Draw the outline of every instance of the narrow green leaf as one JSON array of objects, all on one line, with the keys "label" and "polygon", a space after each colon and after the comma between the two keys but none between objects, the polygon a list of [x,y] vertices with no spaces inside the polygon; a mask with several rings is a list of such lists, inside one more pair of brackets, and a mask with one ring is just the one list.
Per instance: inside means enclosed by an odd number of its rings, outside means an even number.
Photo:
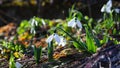
[{"label": "narrow green leaf", "polygon": [[9,68],[17,68],[15,67],[15,63],[14,59],[15,59],[13,55],[13,54],[12,52],[10,57],[9,64]]},{"label": "narrow green leaf", "polygon": [[89,30],[88,32],[88,27],[87,26],[85,27],[86,33],[86,43],[88,50],[89,51],[93,53],[96,52],[97,47],[95,46],[94,41],[94,40],[91,36]]},{"label": "narrow green leaf", "polygon": [[51,41],[49,44],[48,42],[48,61],[53,61],[53,45]]},{"label": "narrow green leaf", "polygon": [[34,47],[34,56],[37,64],[38,64],[41,57],[42,51],[42,46],[38,47],[38,49],[35,45]]},{"label": "narrow green leaf", "polygon": [[78,43],[74,42],[73,43],[74,47],[79,50],[81,49],[80,45]]}]

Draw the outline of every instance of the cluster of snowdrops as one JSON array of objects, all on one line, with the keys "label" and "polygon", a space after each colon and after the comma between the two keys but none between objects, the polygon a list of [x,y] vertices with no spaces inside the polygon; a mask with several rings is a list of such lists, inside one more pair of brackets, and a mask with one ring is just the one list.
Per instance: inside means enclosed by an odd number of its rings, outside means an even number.
[{"label": "cluster of snowdrops", "polygon": [[[102,7],[101,12],[103,12],[104,15],[103,18],[97,21],[93,20],[94,19],[87,17],[89,16],[83,16],[82,13],[76,10],[74,10],[74,5],[69,12],[69,16],[65,19],[67,20],[54,20],[59,23],[55,24],[57,23],[51,21],[47,19],[44,19],[36,17],[31,18],[28,22],[27,20],[22,21],[20,25],[17,30],[18,36],[20,36],[27,31],[29,31],[29,36],[24,36],[24,38],[28,38],[31,39],[35,37],[37,33],[39,33],[37,29],[35,29],[40,27],[43,28],[48,26],[51,28],[47,30],[48,31],[46,32],[50,34],[45,34],[45,36],[43,36],[48,38],[44,41],[49,45],[47,45],[47,49],[48,61],[52,62],[53,61],[54,61],[53,55],[54,53],[54,49],[57,47],[74,46],[77,51],[78,49],[78,52],[86,52],[92,54],[96,52],[98,48],[105,44],[110,40],[111,40],[115,43],[113,44],[119,44],[120,42],[114,38],[113,38],[109,35],[113,35],[120,34],[120,32],[116,30],[118,29],[114,27],[116,26],[115,25],[119,24],[120,20],[120,15],[119,17],[120,11],[120,9],[116,8],[112,9],[112,0],[110,0]],[[29,47],[32,47],[34,52],[34,57],[36,61],[37,64],[39,64],[41,56],[42,56],[42,52],[44,49],[41,44],[39,47],[37,47],[32,43],[30,44],[31,46]],[[23,65],[18,62],[14,62],[15,58],[12,52],[11,53],[9,63],[10,68],[16,67],[17,68],[18,68],[23,67],[21,66]],[[25,52],[20,50],[23,50],[22,47],[18,48],[17,52]],[[5,44],[5,41],[3,45],[7,48],[8,46],[7,41]],[[102,35],[102,39],[99,39],[98,35]],[[42,36],[44,35],[40,35],[38,36]],[[10,46],[12,45],[14,44],[10,44]],[[86,34],[83,36],[81,35]],[[111,31],[110,33],[108,32]]]}]

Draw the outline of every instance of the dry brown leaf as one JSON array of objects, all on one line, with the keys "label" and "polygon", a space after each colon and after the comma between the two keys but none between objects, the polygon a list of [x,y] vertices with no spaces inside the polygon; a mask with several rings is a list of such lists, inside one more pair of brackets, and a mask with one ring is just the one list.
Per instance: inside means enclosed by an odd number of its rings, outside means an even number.
[{"label": "dry brown leaf", "polygon": [[0,34],[5,32],[9,32],[10,31],[16,27],[15,23],[10,23],[4,26],[0,27]]},{"label": "dry brown leaf", "polygon": [[53,56],[55,58],[53,59],[58,59],[62,57],[66,57],[67,55],[71,55],[77,53],[78,51],[72,48],[68,48],[66,49],[65,49],[60,52],[55,52]]}]

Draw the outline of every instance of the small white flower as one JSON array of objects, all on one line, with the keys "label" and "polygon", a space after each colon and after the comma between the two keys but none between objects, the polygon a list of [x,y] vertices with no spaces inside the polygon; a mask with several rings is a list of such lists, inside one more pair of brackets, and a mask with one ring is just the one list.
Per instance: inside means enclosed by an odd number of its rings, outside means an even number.
[{"label": "small white flower", "polygon": [[50,43],[54,38],[56,42],[59,43],[60,43],[60,37],[55,33],[51,35],[51,37],[50,35],[46,41],[48,43]]},{"label": "small white flower", "polygon": [[34,28],[31,28],[30,33],[36,34],[36,32]]},{"label": "small white flower", "polygon": [[110,13],[111,11],[112,4],[112,0],[109,0],[106,5],[103,5],[102,9],[101,7],[101,12],[103,12]]},{"label": "small white flower", "polygon": [[78,19],[74,17],[73,19],[68,22],[68,26],[73,28],[74,26],[76,29],[76,26],[79,26],[77,27],[82,28],[82,24],[81,23]]},{"label": "small white flower", "polygon": [[33,18],[31,22],[31,26],[38,26],[38,22]]},{"label": "small white flower", "polygon": [[57,45],[61,46],[59,45],[65,46],[66,45],[66,41],[63,36],[60,36],[60,43]]},{"label": "small white flower", "polygon": [[117,13],[120,13],[120,9],[117,8],[113,10]]},{"label": "small white flower", "polygon": [[23,65],[18,62],[15,63],[16,68],[22,68]]},{"label": "small white flower", "polygon": [[51,35],[47,38],[46,42],[49,43],[50,43],[54,38],[58,45],[60,45],[65,46],[66,42],[66,41],[63,37],[58,35],[55,33]]},{"label": "small white flower", "polygon": [[35,27],[36,26],[38,26],[38,22],[33,18],[33,19],[29,21],[29,22],[31,26],[30,33],[36,34]]}]

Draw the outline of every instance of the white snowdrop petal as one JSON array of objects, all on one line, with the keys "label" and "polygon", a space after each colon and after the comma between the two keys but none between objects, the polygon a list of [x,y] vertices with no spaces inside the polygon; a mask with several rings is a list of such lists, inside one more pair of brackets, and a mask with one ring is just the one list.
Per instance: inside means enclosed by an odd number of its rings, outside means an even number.
[{"label": "white snowdrop petal", "polygon": [[54,34],[54,38],[57,43],[59,44],[60,42],[60,37],[56,34]]},{"label": "white snowdrop petal", "polygon": [[2,51],[2,47],[0,47],[1,52]]},{"label": "white snowdrop petal", "polygon": [[77,26],[82,29],[82,25],[80,21],[78,19],[77,21]]},{"label": "white snowdrop petal", "polygon": [[112,2],[113,1],[109,0],[106,4],[107,5],[105,5],[101,8],[101,12],[111,13],[109,12],[111,12]]},{"label": "white snowdrop petal", "polygon": [[36,34],[36,32],[34,28],[31,28],[30,33]]},{"label": "white snowdrop petal", "polygon": [[116,13],[120,13],[120,9],[116,8],[117,9],[114,9]]},{"label": "white snowdrop petal", "polygon": [[37,31],[33,30],[33,34],[36,34],[36,32]]},{"label": "white snowdrop petal", "polygon": [[44,20],[42,18],[42,23],[45,27],[46,24]]},{"label": "white snowdrop petal", "polygon": [[74,27],[76,26],[75,18],[74,18],[68,22],[68,26],[73,28]]},{"label": "white snowdrop petal", "polygon": [[33,33],[33,29],[32,30],[31,28],[30,33]]},{"label": "white snowdrop petal", "polygon": [[57,45],[61,46],[59,45],[65,46],[66,45],[66,41],[61,35],[60,38],[60,43]]},{"label": "white snowdrop petal", "polygon": [[18,62],[15,63],[16,68],[22,68],[23,65]]},{"label": "white snowdrop petal", "polygon": [[35,20],[35,25],[38,26],[38,22],[36,21]]},{"label": "white snowdrop petal", "polygon": [[62,43],[61,42],[62,46],[64,46],[66,45],[66,40],[64,39]]},{"label": "white snowdrop petal", "polygon": [[46,42],[49,43],[53,40],[54,36],[53,34],[47,38]]},{"label": "white snowdrop petal", "polygon": [[60,47],[62,40],[63,42],[63,39],[61,35],[60,37],[60,43],[58,44]]},{"label": "white snowdrop petal", "polygon": [[105,5],[103,5],[102,9],[101,7],[101,12],[105,12]]},{"label": "white snowdrop petal", "polygon": [[111,12],[111,8],[109,6],[107,9],[106,7],[106,12],[109,13]]},{"label": "white snowdrop petal", "polygon": [[32,19],[31,25],[34,26],[34,21],[36,20]]},{"label": "white snowdrop petal", "polygon": [[106,5],[106,7],[112,7],[112,2],[113,1],[109,0]]}]

